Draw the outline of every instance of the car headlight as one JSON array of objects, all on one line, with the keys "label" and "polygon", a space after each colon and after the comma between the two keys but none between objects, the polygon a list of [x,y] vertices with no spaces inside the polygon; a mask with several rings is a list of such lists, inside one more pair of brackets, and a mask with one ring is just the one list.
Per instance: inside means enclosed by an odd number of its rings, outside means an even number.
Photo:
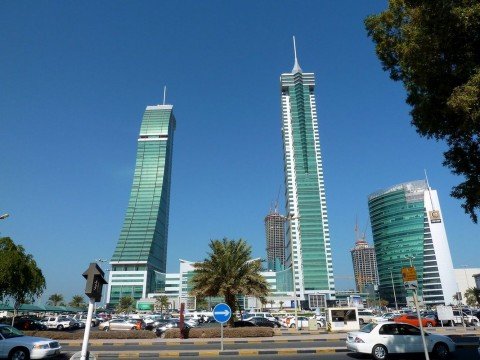
[{"label": "car headlight", "polygon": [[36,349],[47,349],[49,348],[49,344],[34,344],[33,348]]}]

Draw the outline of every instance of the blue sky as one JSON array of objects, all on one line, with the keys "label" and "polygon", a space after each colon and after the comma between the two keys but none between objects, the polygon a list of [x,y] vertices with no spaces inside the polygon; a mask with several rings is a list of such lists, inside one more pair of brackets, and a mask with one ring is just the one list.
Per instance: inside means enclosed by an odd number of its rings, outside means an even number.
[{"label": "blue sky", "polygon": [[463,212],[458,201],[449,197],[450,188],[462,180],[441,165],[445,144],[420,138],[411,125],[402,84],[391,81],[382,69],[362,23],[365,16],[387,7],[384,1],[46,1],[0,1],[0,149],[0,212],[9,212],[12,217],[0,222],[0,233],[23,245],[35,258],[47,279],[45,297],[58,291],[68,299],[84,291],[83,271],[97,258],[110,259],[118,239],[128,201],[135,162],[137,136],[145,106],[162,103],[163,86],[167,84],[167,103],[173,104],[177,123],[174,146],[167,271],[178,272],[178,259],[202,260],[206,255],[210,238],[244,238],[253,247],[253,255],[265,257],[264,218],[280,191],[280,209],[284,208],[279,76],[293,67],[292,35],[296,36],[299,61],[304,71],[316,73],[316,96],[334,265],[337,289],[353,288],[352,267],[349,250],[353,247],[356,217],[361,229],[367,229],[367,241],[372,242],[368,219],[367,196],[374,191],[403,182],[423,178],[426,168],[431,186],[439,191],[454,266],[480,267],[478,256],[471,248],[478,245],[480,231]]}]

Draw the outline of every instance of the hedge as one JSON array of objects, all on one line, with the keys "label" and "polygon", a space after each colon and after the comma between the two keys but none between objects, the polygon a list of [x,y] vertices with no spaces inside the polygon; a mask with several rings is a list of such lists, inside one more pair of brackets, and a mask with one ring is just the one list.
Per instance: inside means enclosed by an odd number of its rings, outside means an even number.
[{"label": "hedge", "polygon": [[[90,332],[90,339],[152,339],[157,338],[156,334],[152,331],[144,330],[137,331],[133,330],[125,331],[114,331],[107,331],[109,332],[102,331],[98,331]],[[84,335],[84,331],[69,332],[65,331],[40,331],[22,331],[25,335],[32,336],[48,338],[56,340],[83,340]]]},{"label": "hedge", "polygon": [[[243,327],[241,328],[224,328],[223,333],[224,338],[236,338],[259,337],[274,337],[274,329],[267,327]],[[185,333],[185,338],[220,338],[221,335],[219,327],[211,328],[206,328],[199,327],[188,329]],[[164,338],[171,339],[176,338],[180,338],[180,329],[177,328],[173,329],[168,329],[164,334]]]}]

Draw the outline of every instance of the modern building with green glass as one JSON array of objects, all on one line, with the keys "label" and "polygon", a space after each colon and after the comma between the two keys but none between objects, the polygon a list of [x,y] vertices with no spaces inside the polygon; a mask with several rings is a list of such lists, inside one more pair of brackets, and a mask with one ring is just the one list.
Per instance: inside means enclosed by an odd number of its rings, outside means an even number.
[{"label": "modern building with green glass", "polygon": [[395,296],[399,306],[410,306],[412,296],[409,291],[405,290],[401,273],[402,267],[415,266],[418,278],[418,294],[424,305],[431,306],[442,304],[450,304],[456,291],[456,285],[452,261],[437,192],[429,187],[427,181],[422,180],[403,183],[375,192],[368,197],[368,203],[379,277],[379,288],[380,298],[387,300],[392,307],[395,303]]},{"label": "modern building with green glass", "polygon": [[280,78],[281,89],[282,131],[284,151],[284,161],[287,220],[286,259],[287,267],[293,269],[294,281],[297,298],[306,304],[324,302],[335,298],[335,291],[325,190],[317,118],[316,104],[314,95],[315,77],[313,73],[304,73],[299,65],[294,42],[295,56],[295,62],[292,72],[282,74]]},{"label": "modern building with green glass", "polygon": [[110,263],[111,267],[107,295],[107,304],[116,305],[121,297],[130,296],[135,299],[145,298],[150,293],[164,291],[165,284],[168,234],[169,212],[172,159],[173,137],[176,124],[172,105],[147,106],[143,117],[138,141],[136,162],[133,183],[125,218],[118,242]]}]

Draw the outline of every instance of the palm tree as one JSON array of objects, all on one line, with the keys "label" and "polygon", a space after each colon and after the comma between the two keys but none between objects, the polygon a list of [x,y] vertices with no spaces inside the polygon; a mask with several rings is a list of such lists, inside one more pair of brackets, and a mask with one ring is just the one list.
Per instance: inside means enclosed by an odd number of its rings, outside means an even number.
[{"label": "palm tree", "polygon": [[473,288],[469,288],[466,290],[464,295],[466,300],[467,305],[472,306],[476,306],[474,305],[480,304],[480,289],[471,287]]},{"label": "palm tree", "polygon": [[283,308],[284,301],[279,301],[280,309],[281,311]]},{"label": "palm tree", "polygon": [[168,309],[169,304],[168,297],[165,295],[161,295],[156,298],[155,307],[155,308],[159,309],[162,314],[163,312],[163,308]]},{"label": "palm tree", "polygon": [[64,303],[64,299],[63,295],[57,293],[55,293],[49,296],[47,303],[53,306],[61,305]]},{"label": "palm tree", "polygon": [[120,299],[116,310],[120,313],[129,313],[133,310],[133,306],[134,300],[132,297],[128,296],[125,296],[121,298]]},{"label": "palm tree", "polygon": [[80,295],[74,295],[68,305],[72,307],[81,308],[82,308],[86,307],[86,303],[84,299],[84,296]]},{"label": "palm tree", "polygon": [[[260,274],[261,268],[261,259],[251,259],[251,248],[244,240],[240,239],[238,241],[225,238],[222,240],[212,240],[209,245],[211,251],[203,262],[195,263],[194,266],[195,270],[191,280],[192,289],[191,294],[198,297],[208,297],[223,296],[226,304],[230,306],[233,315],[237,311],[236,300],[236,295],[248,295],[257,297],[264,301],[269,292],[269,286],[265,278]],[[232,316],[229,323],[233,325],[234,317]]]}]

